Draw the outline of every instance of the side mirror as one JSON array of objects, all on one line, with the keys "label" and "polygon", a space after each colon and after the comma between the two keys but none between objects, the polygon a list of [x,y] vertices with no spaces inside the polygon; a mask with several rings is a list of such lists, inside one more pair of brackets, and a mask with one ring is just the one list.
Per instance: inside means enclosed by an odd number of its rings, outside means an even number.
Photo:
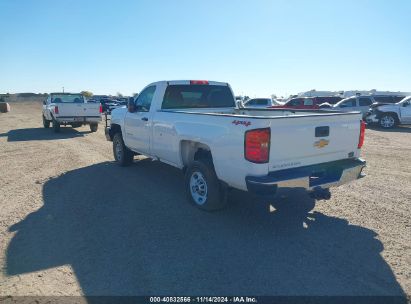
[{"label": "side mirror", "polygon": [[410,102],[404,102],[403,107],[406,107],[410,105]]},{"label": "side mirror", "polygon": [[134,98],[132,97],[130,97],[128,101],[128,105],[127,106],[128,110],[130,113],[134,113],[136,110],[135,104],[134,102]]}]

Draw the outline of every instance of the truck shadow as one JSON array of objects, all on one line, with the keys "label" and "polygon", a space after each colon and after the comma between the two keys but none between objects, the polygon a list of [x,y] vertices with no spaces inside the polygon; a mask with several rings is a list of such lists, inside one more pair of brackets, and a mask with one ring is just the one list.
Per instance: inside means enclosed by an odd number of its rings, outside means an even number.
[{"label": "truck shadow", "polygon": [[72,138],[85,136],[84,133],[80,132],[79,131],[69,127],[62,127],[59,133],[55,133],[52,129],[38,128],[31,128],[19,129],[11,130],[6,133],[0,134],[0,137],[7,137],[8,142],[30,141],[37,140],[55,140]]},{"label": "truck shadow", "polygon": [[230,196],[230,207],[219,212],[207,213],[187,204],[183,191],[182,176],[178,170],[157,162],[144,160],[136,162],[131,168],[121,168],[113,163],[107,162],[71,171],[45,182],[43,189],[44,206],[9,228],[9,232],[16,232],[7,249],[6,275],[17,275],[70,264],[85,295],[228,295],[404,295],[389,266],[379,254],[384,248],[373,230],[349,224],[346,220],[311,211],[316,203],[307,196],[291,193],[281,208],[270,214],[266,205],[256,202],[247,194],[235,190]]}]

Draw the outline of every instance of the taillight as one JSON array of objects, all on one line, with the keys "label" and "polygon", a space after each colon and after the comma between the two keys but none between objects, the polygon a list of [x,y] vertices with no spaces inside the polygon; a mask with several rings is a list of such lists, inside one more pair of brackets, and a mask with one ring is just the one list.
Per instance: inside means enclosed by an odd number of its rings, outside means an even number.
[{"label": "taillight", "polygon": [[245,132],[245,145],[244,149],[245,159],[251,162],[256,163],[266,163],[269,161],[270,139],[270,128],[265,128],[263,129],[258,129],[250,130]]},{"label": "taillight", "polygon": [[59,111],[58,106],[55,106],[54,110],[55,114],[59,114]]},{"label": "taillight", "polygon": [[366,123],[363,121],[361,121],[360,128],[360,132],[358,145],[358,149],[359,149],[363,146],[364,142],[365,135]]},{"label": "taillight", "polygon": [[190,85],[208,85],[209,83],[208,81],[204,80],[191,80],[190,83]]},{"label": "taillight", "polygon": [[102,110],[102,105],[100,103],[99,112],[100,113],[104,112]]}]

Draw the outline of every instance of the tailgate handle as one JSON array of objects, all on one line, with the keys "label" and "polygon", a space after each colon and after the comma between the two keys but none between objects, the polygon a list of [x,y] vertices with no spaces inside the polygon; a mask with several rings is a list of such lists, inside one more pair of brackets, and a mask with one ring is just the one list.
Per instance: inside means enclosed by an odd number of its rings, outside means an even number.
[{"label": "tailgate handle", "polygon": [[321,127],[316,127],[315,130],[315,137],[324,137],[329,136],[329,126],[319,126]]}]

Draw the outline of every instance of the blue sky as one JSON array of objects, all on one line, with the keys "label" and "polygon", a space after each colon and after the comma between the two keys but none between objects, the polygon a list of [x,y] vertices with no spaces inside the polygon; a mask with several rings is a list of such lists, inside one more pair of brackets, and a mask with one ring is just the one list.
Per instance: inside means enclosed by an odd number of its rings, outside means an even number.
[{"label": "blue sky", "polygon": [[182,79],[205,79],[229,82],[236,94],[247,94],[251,96],[285,95],[312,89],[326,90],[370,89],[411,91],[411,0],[405,0],[332,0],[326,1],[268,0],[254,1],[216,0],[191,1],[129,0],[122,1],[80,0],[0,0],[0,93],[13,92],[42,92],[59,91],[63,85],[70,92],[89,90],[96,94],[139,92],[146,84],[159,80]]}]

